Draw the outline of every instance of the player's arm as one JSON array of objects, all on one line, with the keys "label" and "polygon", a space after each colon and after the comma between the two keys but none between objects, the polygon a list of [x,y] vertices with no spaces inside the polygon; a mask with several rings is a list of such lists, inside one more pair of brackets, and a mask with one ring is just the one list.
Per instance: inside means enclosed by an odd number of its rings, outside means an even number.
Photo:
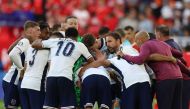
[{"label": "player's arm", "polygon": [[17,45],[13,48],[9,54],[10,60],[16,65],[19,70],[22,70],[24,68],[22,64],[21,58],[21,54],[25,51],[26,51],[30,43],[29,42],[27,39],[21,39],[23,40],[19,41]]},{"label": "player's arm", "polygon": [[94,58],[93,57],[89,57],[91,58],[87,59],[87,64],[94,62]]},{"label": "player's arm", "polygon": [[10,52],[17,44],[23,37],[22,36],[20,37],[14,42],[9,46],[8,51],[8,55]]},{"label": "player's arm", "polygon": [[19,79],[21,79],[22,80],[24,76],[25,70],[26,72],[27,63],[25,63],[24,66],[25,67],[21,70]]},{"label": "player's arm", "polygon": [[171,47],[171,52],[174,57],[177,58],[181,58],[183,56],[182,52],[179,51],[179,50],[172,48]]},{"label": "player's arm", "polygon": [[51,48],[56,42],[57,44],[59,40],[53,39],[44,40],[40,39],[35,40],[32,44],[32,47],[38,49]]},{"label": "player's arm", "polygon": [[84,66],[85,67],[82,67],[78,75],[80,77],[82,77],[83,74],[87,69],[92,68],[96,68],[101,66],[108,67],[109,67],[111,63],[110,62],[109,60],[97,60],[93,62]]},{"label": "player's arm", "polygon": [[36,40],[32,43],[32,47],[38,49],[42,49],[43,48],[42,39],[38,39]]},{"label": "player's arm", "polygon": [[109,60],[106,60],[106,56],[100,52],[97,52],[96,50],[96,54],[97,60],[90,63],[82,67],[79,73],[79,77],[81,77],[85,71],[86,70],[90,68],[96,68],[101,66],[108,67],[112,64],[111,63]]},{"label": "player's arm", "polygon": [[167,56],[159,54],[152,54],[148,57],[147,61],[167,61],[171,62],[176,63],[177,60],[172,56]]},{"label": "player's arm", "polygon": [[150,50],[149,45],[145,44],[143,44],[140,49],[140,53],[139,56],[135,56],[125,55],[122,53],[122,51],[117,52],[117,54],[120,58],[121,57],[127,61],[137,64],[139,64],[139,65],[144,63],[151,54]]},{"label": "player's arm", "polygon": [[94,61],[94,59],[92,55],[90,53],[87,48],[83,43],[79,43],[79,48],[80,46],[79,50],[80,48],[81,53],[87,60],[87,64],[88,64]]},{"label": "player's arm", "polygon": [[9,54],[10,59],[12,62],[13,63],[16,65],[19,70],[22,70],[23,69],[22,62],[20,56],[20,50],[18,48],[14,48]]}]

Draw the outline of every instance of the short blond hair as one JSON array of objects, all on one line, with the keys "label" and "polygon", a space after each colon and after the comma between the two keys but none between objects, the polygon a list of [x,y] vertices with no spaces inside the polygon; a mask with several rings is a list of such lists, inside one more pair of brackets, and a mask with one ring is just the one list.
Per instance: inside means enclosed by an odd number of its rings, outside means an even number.
[{"label": "short blond hair", "polygon": [[26,21],[24,25],[24,28],[25,32],[28,28],[32,28],[38,26],[40,25],[36,22],[34,21],[33,21]]}]

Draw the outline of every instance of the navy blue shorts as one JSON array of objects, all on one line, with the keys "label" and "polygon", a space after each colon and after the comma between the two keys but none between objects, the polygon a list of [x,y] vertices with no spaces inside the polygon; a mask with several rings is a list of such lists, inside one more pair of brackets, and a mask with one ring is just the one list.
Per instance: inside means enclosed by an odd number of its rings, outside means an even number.
[{"label": "navy blue shorts", "polygon": [[42,109],[43,107],[45,95],[45,92],[44,91],[40,91],[29,89],[21,88],[20,91],[21,103],[22,101],[21,105],[22,109]]},{"label": "navy blue shorts", "polygon": [[151,90],[149,82],[146,82],[142,83],[137,83],[132,85],[126,89],[125,88],[122,92],[121,99],[121,109],[152,109],[152,103]]},{"label": "navy blue shorts", "polygon": [[121,97],[121,84],[117,83],[113,84],[111,84],[111,93],[112,101],[114,101],[116,99],[120,99]]},{"label": "navy blue shorts", "polygon": [[47,80],[46,88],[46,92],[45,99],[44,108],[51,107],[56,108],[60,107],[65,108],[75,108],[76,106],[76,99],[74,87],[74,82],[64,77],[48,77]]},{"label": "navy blue shorts", "polygon": [[111,108],[112,101],[111,96],[111,88],[109,79],[104,76],[100,75],[94,75],[96,74],[92,75],[91,75],[87,77],[83,80],[81,92],[81,106],[82,108],[87,107],[92,107],[94,105],[95,101],[97,101],[99,105],[99,107],[110,108]]},{"label": "navy blue shorts", "polygon": [[4,104],[6,108],[11,108],[18,107],[20,103],[19,96],[19,94],[17,86],[13,83],[9,83],[5,81],[2,82],[2,83],[4,94]]}]

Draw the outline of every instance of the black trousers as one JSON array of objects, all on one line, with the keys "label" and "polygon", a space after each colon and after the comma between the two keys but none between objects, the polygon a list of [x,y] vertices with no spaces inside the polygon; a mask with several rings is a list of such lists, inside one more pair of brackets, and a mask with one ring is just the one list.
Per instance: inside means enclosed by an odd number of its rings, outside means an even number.
[{"label": "black trousers", "polygon": [[182,109],[190,109],[190,80],[183,80],[183,90],[182,103]]},{"label": "black trousers", "polygon": [[163,80],[156,83],[156,93],[158,104],[158,108],[161,109],[182,109],[182,92],[183,80],[181,79],[170,79],[168,80]]}]

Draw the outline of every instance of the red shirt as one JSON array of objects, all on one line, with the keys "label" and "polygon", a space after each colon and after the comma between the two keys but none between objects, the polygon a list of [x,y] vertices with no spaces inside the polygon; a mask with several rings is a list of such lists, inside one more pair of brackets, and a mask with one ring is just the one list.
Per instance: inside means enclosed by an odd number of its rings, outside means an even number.
[{"label": "red shirt", "polygon": [[183,56],[187,63],[187,65],[190,69],[190,52],[185,52],[184,51]]},{"label": "red shirt", "polygon": [[140,48],[138,47],[136,43],[135,43],[131,45],[133,46],[132,47],[138,51],[139,52],[140,52]]}]

